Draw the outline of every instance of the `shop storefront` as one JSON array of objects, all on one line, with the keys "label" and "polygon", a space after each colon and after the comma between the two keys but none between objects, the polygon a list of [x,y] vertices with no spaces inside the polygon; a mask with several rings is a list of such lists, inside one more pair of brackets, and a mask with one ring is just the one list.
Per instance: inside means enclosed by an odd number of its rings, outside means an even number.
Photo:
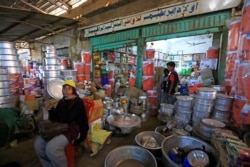
[{"label": "shop storefront", "polygon": [[179,4],[168,7],[168,6],[153,10],[143,13],[121,19],[115,19],[112,21],[85,29],[85,36],[90,38],[91,53],[94,53],[99,51],[112,50],[129,46],[137,46],[136,61],[136,86],[140,88],[142,87],[143,74],[142,73],[142,64],[145,59],[146,46],[146,42],[183,37],[214,33],[220,33],[220,51],[218,63],[218,73],[216,77],[218,78],[218,83],[222,83],[223,73],[225,66],[227,38],[228,31],[226,25],[226,21],[230,19],[231,15],[231,9],[239,5],[240,1],[229,1],[223,2],[211,1],[207,2],[203,0],[200,1],[191,2],[179,5]]}]

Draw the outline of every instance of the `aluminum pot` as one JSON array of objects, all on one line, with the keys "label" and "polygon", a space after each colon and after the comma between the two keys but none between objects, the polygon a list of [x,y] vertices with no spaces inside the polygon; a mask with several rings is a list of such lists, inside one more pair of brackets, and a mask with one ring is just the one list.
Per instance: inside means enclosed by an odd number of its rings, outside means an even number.
[{"label": "aluminum pot", "polygon": [[0,48],[0,55],[16,55],[17,53],[15,49],[4,48]]},{"label": "aluminum pot", "polygon": [[177,104],[178,106],[187,107],[192,107],[192,105],[193,97],[189,96],[176,96],[177,100]]},{"label": "aluminum pot", "polygon": [[11,95],[10,89],[8,88],[0,88],[0,95],[2,96],[6,96]]},{"label": "aluminum pot", "polygon": [[185,136],[173,135],[164,139],[164,140],[162,143],[161,152],[162,150],[162,159],[164,166],[165,167],[180,167],[183,165],[180,165],[171,160],[171,159],[169,156],[170,150],[176,147],[184,149],[185,152],[188,152],[192,150],[197,149],[203,150],[209,155],[210,165],[210,166],[215,167],[219,167],[220,165],[220,156],[215,148],[209,144],[197,138],[189,136]]},{"label": "aluminum pot", "polygon": [[219,120],[223,122],[229,122],[231,117],[231,112],[227,112],[219,110],[214,109],[212,113],[212,118],[218,120]]},{"label": "aluminum pot", "polygon": [[47,70],[59,70],[59,69],[58,65],[46,65],[45,68]]},{"label": "aluminum pot", "polygon": [[60,78],[61,74],[60,76],[60,71],[58,70],[45,70],[43,71],[43,75],[44,77],[48,77],[51,78],[49,77],[55,78],[56,77]]},{"label": "aluminum pot", "polygon": [[0,81],[0,88],[9,88],[10,87],[9,82],[8,80],[3,80],[5,81]]},{"label": "aluminum pot", "polygon": [[58,64],[59,66],[60,62],[59,59],[56,57],[53,57],[49,58],[45,58],[45,64],[48,65],[54,65]]},{"label": "aluminum pot", "polygon": [[12,42],[2,41],[0,43],[0,48],[4,48],[13,49],[15,48],[15,44],[14,46],[15,43]]},{"label": "aluminum pot", "polygon": [[6,103],[13,102],[13,100],[12,96],[0,96],[0,104],[5,104]]},{"label": "aluminum pot", "polygon": [[141,147],[148,150],[153,154],[156,156],[161,156],[161,144],[162,142],[165,138],[166,137],[161,134],[153,131],[145,131],[138,133],[135,137],[135,143]]},{"label": "aluminum pot", "polygon": [[8,79],[8,75],[5,74],[1,75],[0,73],[0,81],[7,81]]},{"label": "aluminum pot", "polygon": [[19,66],[15,66],[17,67],[7,67],[8,71],[8,73],[21,73],[22,71],[21,67]]},{"label": "aluminum pot", "polygon": [[217,96],[215,102],[217,104],[223,105],[232,106],[234,99],[234,97],[222,94],[217,94]]},{"label": "aluminum pot", "polygon": [[174,111],[174,105],[165,103],[161,103],[160,106],[160,113],[163,115],[168,116],[172,116]]},{"label": "aluminum pot", "polygon": [[197,105],[197,103],[195,104],[193,109],[201,112],[211,112],[213,107],[213,105],[209,104],[208,105],[204,104],[203,105],[198,103]]},{"label": "aluminum pot", "polygon": [[8,72],[7,68],[0,68],[0,75],[7,75],[8,73]]},{"label": "aluminum pot", "polygon": [[16,60],[1,60],[0,62],[0,66],[9,67],[11,67],[20,66],[20,62]]},{"label": "aluminum pot", "polygon": [[47,58],[56,57],[57,56],[56,53],[45,53],[46,57]]},{"label": "aluminum pot", "polygon": [[0,104],[0,108],[10,108],[14,107],[14,102],[10,102],[6,103]]},{"label": "aluminum pot", "polygon": [[156,159],[153,154],[149,151],[141,147],[137,146],[128,145],[126,146],[121,146],[114,149],[110,152],[108,154],[105,159],[104,166],[105,167],[113,167],[132,166],[130,167],[135,166],[140,167],[138,166],[151,167],[157,167],[157,163]]},{"label": "aluminum pot", "polygon": [[230,111],[231,111],[232,107],[231,103],[230,105],[216,104],[215,103],[214,107],[216,110],[225,111],[225,112]]},{"label": "aluminum pot", "polygon": [[0,55],[0,60],[10,60],[15,61],[13,60],[18,60],[18,59],[17,55]]},{"label": "aluminum pot", "polygon": [[203,99],[209,99],[207,100],[215,99],[216,97],[216,93],[217,93],[216,89],[207,87],[200,87],[202,88],[198,88],[196,92],[196,97]]},{"label": "aluminum pot", "polygon": [[193,117],[202,118],[208,118],[210,116],[210,112],[203,112],[199,110],[193,110]]}]

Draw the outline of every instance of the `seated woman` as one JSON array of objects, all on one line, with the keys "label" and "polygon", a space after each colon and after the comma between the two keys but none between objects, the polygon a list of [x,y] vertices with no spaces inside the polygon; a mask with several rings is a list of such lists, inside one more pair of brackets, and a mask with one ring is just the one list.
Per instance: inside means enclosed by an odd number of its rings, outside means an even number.
[{"label": "seated woman", "polygon": [[43,167],[67,167],[67,159],[65,153],[65,147],[70,143],[74,145],[78,145],[86,138],[89,127],[87,117],[85,111],[84,105],[82,99],[78,97],[78,95],[76,92],[76,85],[74,81],[70,80],[64,81],[62,92],[63,92],[63,97],[57,104],[56,108],[54,108],[50,105],[46,106],[49,112],[49,120],[63,123],[67,123],[69,127],[68,130],[59,135],[54,137],[48,141],[45,140],[40,136],[36,139],[34,145],[35,151]]}]

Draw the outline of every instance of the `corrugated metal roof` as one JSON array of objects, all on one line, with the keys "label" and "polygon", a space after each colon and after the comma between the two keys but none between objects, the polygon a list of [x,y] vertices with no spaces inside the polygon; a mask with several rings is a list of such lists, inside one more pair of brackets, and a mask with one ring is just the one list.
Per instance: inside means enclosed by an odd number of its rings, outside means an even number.
[{"label": "corrugated metal roof", "polygon": [[26,41],[26,42],[35,40],[36,38],[50,34],[55,34],[64,30],[72,28],[72,26],[76,25],[78,22],[72,19],[39,13],[34,11],[21,10],[19,9],[3,7],[0,6],[0,41],[10,41],[14,42],[21,41]]}]

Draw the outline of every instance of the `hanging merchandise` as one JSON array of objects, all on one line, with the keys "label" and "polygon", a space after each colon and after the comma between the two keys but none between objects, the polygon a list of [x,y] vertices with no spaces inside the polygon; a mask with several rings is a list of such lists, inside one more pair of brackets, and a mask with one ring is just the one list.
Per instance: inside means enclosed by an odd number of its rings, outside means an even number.
[{"label": "hanging merchandise", "polygon": [[130,71],[129,82],[129,86],[136,86],[136,79],[135,75],[131,72]]},{"label": "hanging merchandise", "polygon": [[242,14],[241,30],[243,34],[248,33],[250,32],[250,27],[249,23],[250,17],[250,0],[246,0],[246,1],[243,7]]},{"label": "hanging merchandise", "polygon": [[91,63],[91,55],[89,51],[82,50],[81,53],[81,62],[84,63],[88,64]]},{"label": "hanging merchandise", "polygon": [[154,61],[152,61],[146,60],[148,61],[144,61],[143,64],[143,75],[146,76],[153,76],[154,74]]},{"label": "hanging merchandise", "polygon": [[155,49],[147,49],[146,52],[146,59],[154,59],[155,55]]},{"label": "hanging merchandise", "polygon": [[143,87],[143,90],[152,90],[154,87],[154,76],[143,76],[143,85],[142,83]]},{"label": "hanging merchandise", "polygon": [[238,43],[240,35],[240,32],[241,20],[236,20],[231,22],[229,27],[228,42],[228,48],[227,46],[228,51],[236,51],[238,48]]},{"label": "hanging merchandise", "polygon": [[210,47],[207,51],[207,56],[206,54],[207,59],[215,59],[219,57],[219,48],[215,47]]}]

